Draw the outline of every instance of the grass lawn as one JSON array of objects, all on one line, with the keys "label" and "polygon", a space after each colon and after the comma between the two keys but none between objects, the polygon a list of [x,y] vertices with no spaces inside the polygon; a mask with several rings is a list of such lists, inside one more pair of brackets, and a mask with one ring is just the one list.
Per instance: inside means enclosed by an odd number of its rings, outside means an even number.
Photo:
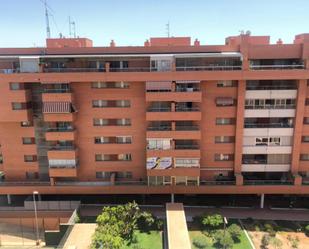
[{"label": "grass lawn", "polygon": [[137,238],[137,243],[129,245],[122,247],[122,249],[130,249],[134,248],[134,245],[138,245],[139,247],[137,248],[142,249],[161,249],[163,248],[162,239],[162,233],[159,231],[151,231],[148,233],[140,231],[136,231],[135,234]]},{"label": "grass lawn", "polygon": [[[211,246],[208,246],[207,249],[216,249],[218,248],[213,245],[213,241],[212,238],[207,236],[207,234],[202,232],[202,231],[197,229],[196,226],[192,225],[194,226],[188,224],[189,230],[189,234],[191,242],[192,248],[193,249],[199,249],[192,244],[193,238],[197,236],[205,236]],[[239,242],[234,244],[233,249],[252,249],[252,248],[244,232],[242,231]],[[235,223],[239,225],[239,223],[235,220],[231,220],[230,219],[229,224]]]}]

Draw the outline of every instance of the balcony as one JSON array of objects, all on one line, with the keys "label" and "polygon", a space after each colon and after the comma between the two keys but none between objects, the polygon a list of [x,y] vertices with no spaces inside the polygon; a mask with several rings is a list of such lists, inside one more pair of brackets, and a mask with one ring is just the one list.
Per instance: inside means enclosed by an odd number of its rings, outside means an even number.
[{"label": "balcony", "polygon": [[305,65],[303,64],[296,64],[286,65],[275,64],[271,65],[251,65],[250,68],[252,70],[283,70],[300,69],[304,69],[305,67]]},{"label": "balcony", "polygon": [[245,123],[244,126],[244,128],[293,128],[293,124],[285,123]]},{"label": "balcony", "polygon": [[78,151],[76,147],[74,146],[67,146],[64,145],[60,146],[48,146],[48,159],[51,160],[61,160],[63,159],[68,160],[76,160]]},{"label": "balcony", "polygon": [[295,106],[291,105],[292,106],[284,106],[283,108],[275,107],[270,106],[267,110],[267,107],[263,108],[251,108],[250,106],[250,109],[246,107],[244,115],[244,117],[248,118],[252,117],[252,118],[256,117],[257,118],[261,118],[266,117],[264,118],[285,117],[291,117],[289,118],[295,117]]},{"label": "balcony", "polygon": [[250,69],[253,70],[288,70],[299,69],[303,69],[305,68],[304,63],[302,60],[294,58],[295,59],[262,59],[250,60]]},{"label": "balcony", "polygon": [[53,141],[64,140],[68,140],[72,141],[75,140],[76,132],[74,128],[72,127],[51,127],[46,129],[45,137],[47,141]]},{"label": "balcony", "polygon": [[49,176],[52,177],[77,177],[77,168],[75,167],[66,167],[58,168],[50,167],[49,170]]},{"label": "balcony", "polygon": [[[270,90],[259,89],[253,90],[249,90],[247,89],[245,97],[247,99],[296,99],[297,97],[297,91],[296,89],[284,90],[286,89]],[[287,108],[283,108],[281,109],[285,109]]]},{"label": "balcony", "polygon": [[[257,91],[266,90],[280,90],[280,92],[283,90],[296,90],[297,88],[297,82],[293,80],[248,80],[246,86],[246,90],[250,92],[251,91],[259,90]],[[275,92],[270,92],[275,94],[278,91],[273,91]],[[265,98],[265,95],[261,95],[264,96]],[[249,92],[245,93],[248,94],[248,93]]]},{"label": "balcony", "polygon": [[160,112],[147,112],[146,115],[146,120],[149,121],[157,121],[155,120],[167,121],[171,120],[178,121],[188,120],[189,121],[194,120],[198,121],[201,120],[201,113],[200,111],[190,110],[192,111],[186,110],[188,111],[183,110],[185,111],[170,112],[172,111]]},{"label": "balcony", "polygon": [[244,185],[292,185],[294,184],[293,180],[248,180],[244,179]]},{"label": "balcony", "polygon": [[156,91],[152,91],[150,92],[146,92],[146,100],[147,102],[156,101],[173,101],[180,100],[188,102],[201,102],[202,98],[202,93],[199,91],[183,91],[171,92],[166,91],[162,92]]},{"label": "balcony", "polygon": [[56,73],[73,72],[106,72],[105,68],[94,68],[88,67],[80,68],[76,67],[69,68],[47,67],[43,69],[44,74],[45,73]]}]

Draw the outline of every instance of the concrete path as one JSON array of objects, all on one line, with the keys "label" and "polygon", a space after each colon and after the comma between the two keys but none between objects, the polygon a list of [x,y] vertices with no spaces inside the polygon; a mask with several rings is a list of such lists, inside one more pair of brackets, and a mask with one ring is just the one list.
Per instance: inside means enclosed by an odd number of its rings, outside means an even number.
[{"label": "concrete path", "polygon": [[64,245],[63,249],[86,249],[90,248],[93,233],[95,232],[96,224],[88,223],[90,224],[75,224],[66,241]]}]

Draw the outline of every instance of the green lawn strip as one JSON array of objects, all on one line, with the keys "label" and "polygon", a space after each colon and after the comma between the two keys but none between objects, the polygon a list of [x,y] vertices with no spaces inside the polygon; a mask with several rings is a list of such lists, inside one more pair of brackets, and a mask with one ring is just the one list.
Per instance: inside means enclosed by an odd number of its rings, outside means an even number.
[{"label": "green lawn strip", "polygon": [[[207,233],[203,233],[195,224],[189,223],[188,226],[190,239],[191,241],[192,249],[199,249],[192,244],[194,238],[200,236],[205,236],[211,246],[208,246],[207,249],[215,249],[217,248],[213,246],[213,242],[212,238],[207,235]],[[233,249],[250,249],[252,248],[244,232],[244,231],[241,232],[240,241],[235,243],[234,244]],[[234,223],[240,226],[239,222],[238,221],[233,219],[229,219],[228,222],[228,226]]]},{"label": "green lawn strip", "polygon": [[135,231],[136,241],[137,243],[132,244],[128,245],[122,247],[122,249],[130,249],[134,248],[134,244],[136,247],[136,245],[140,246],[137,248],[146,249],[161,249],[163,248],[162,241],[162,236],[160,231],[151,231],[149,232]]}]

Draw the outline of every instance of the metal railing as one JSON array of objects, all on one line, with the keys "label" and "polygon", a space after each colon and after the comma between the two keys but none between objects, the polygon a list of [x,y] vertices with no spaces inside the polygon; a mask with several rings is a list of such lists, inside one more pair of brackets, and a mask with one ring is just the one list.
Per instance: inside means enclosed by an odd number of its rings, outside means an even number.
[{"label": "metal railing", "polygon": [[248,180],[244,179],[244,185],[293,185],[293,180]]},{"label": "metal railing", "polygon": [[293,128],[293,124],[283,123],[245,123],[244,126],[244,128]]},{"label": "metal railing", "polygon": [[192,66],[176,67],[176,71],[212,71],[233,70],[241,70],[242,68],[243,67],[239,65],[239,66],[220,65],[219,65],[210,65],[206,66]]},{"label": "metal railing", "polygon": [[296,107],[295,103],[290,105],[271,105],[257,106],[259,105],[253,106],[245,106],[245,109],[249,109],[248,110],[252,109],[256,110],[257,109],[263,110],[272,109],[295,109]]},{"label": "metal railing", "polygon": [[177,131],[197,131],[199,130],[199,126],[195,125],[197,126],[193,125],[189,126],[185,125],[187,126],[183,125],[185,126],[178,125],[178,127],[176,124],[175,129]]},{"label": "metal railing", "polygon": [[199,145],[193,144],[183,144],[179,145],[175,144],[175,148],[176,150],[179,149],[183,149],[187,150],[186,149],[190,150],[191,149],[195,149],[193,150],[199,149]]},{"label": "metal railing", "polygon": [[0,69],[0,73],[6,74],[19,73],[20,71],[20,69]]},{"label": "metal railing", "polygon": [[159,107],[161,108],[157,107],[151,107],[147,109],[147,112],[171,112],[171,108],[169,107]]},{"label": "metal railing", "polygon": [[200,90],[200,88],[187,88],[189,87],[184,88],[180,88],[176,87],[175,92],[199,92]]},{"label": "metal railing", "polygon": [[261,85],[251,86],[247,84],[246,89],[247,90],[295,90],[297,89],[296,86],[288,85]]},{"label": "metal railing", "polygon": [[70,132],[75,130],[75,128],[73,127],[69,127],[70,126],[66,127],[49,127],[45,129],[47,133],[48,132]]},{"label": "metal railing", "polygon": [[172,127],[170,126],[151,126],[147,127],[147,130],[150,131],[171,131],[172,129]]},{"label": "metal railing", "polygon": [[44,93],[70,93],[73,91],[70,89],[44,89]]},{"label": "metal railing", "polygon": [[291,65],[250,65],[250,69],[255,70],[271,70],[276,69],[274,70],[283,69],[303,69],[305,68],[304,64],[293,64]]},{"label": "metal railing", "polygon": [[90,68],[84,67],[86,68],[45,68],[44,67],[43,72],[48,72],[46,73],[53,72],[105,72],[105,68]]},{"label": "metal railing", "polygon": [[149,67],[129,67],[127,68],[110,68],[109,71],[112,72],[147,72],[154,71]]},{"label": "metal railing", "polygon": [[200,181],[200,185],[235,185],[236,183],[236,181],[234,180],[218,180],[216,181]]},{"label": "metal railing", "polygon": [[13,181],[15,182],[7,181],[0,181],[0,186],[38,186],[36,185],[41,186],[46,186],[50,185],[50,182],[44,181],[45,182],[41,181],[19,181],[17,182]]},{"label": "metal railing", "polygon": [[47,146],[49,150],[54,151],[71,151],[76,149],[77,148],[73,145],[61,145],[57,146]]},{"label": "metal railing", "polygon": [[177,105],[175,111],[178,112],[196,112],[200,111],[200,108],[198,107],[177,107]]}]

